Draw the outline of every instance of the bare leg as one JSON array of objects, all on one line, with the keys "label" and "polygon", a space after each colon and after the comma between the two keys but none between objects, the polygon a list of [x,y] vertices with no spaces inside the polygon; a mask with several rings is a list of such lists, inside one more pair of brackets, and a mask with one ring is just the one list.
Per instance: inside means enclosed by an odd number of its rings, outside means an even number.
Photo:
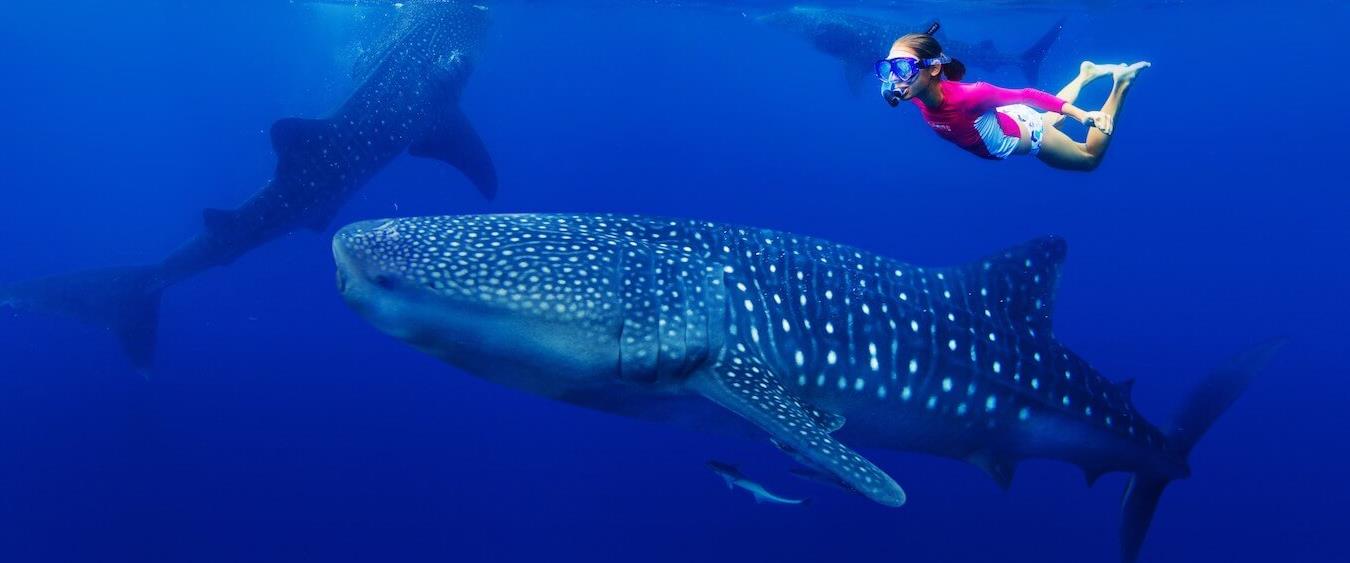
[{"label": "bare leg", "polygon": [[[1111,137],[1094,128],[1089,131],[1086,143],[1078,143],[1057,128],[1047,127],[1044,132],[1041,149],[1037,157],[1050,166],[1059,169],[1082,171],[1090,171],[1096,168],[1104,156]],[[1142,62],[1113,70],[1112,74],[1115,81],[1112,91],[1101,110],[1114,118],[1118,116],[1124,97],[1138,71],[1148,67],[1150,63]]]},{"label": "bare leg", "polygon": [[1086,151],[1085,144],[1075,141],[1057,128],[1047,127],[1044,131],[1040,150],[1037,156],[1040,160],[1053,168],[1077,171],[1089,171],[1096,167],[1096,159]]},{"label": "bare leg", "polygon": [[[1076,103],[1083,87],[1094,80],[1106,75],[1123,66],[1114,64],[1108,65],[1100,65],[1084,60],[1080,65],[1080,71],[1078,75],[1061,89],[1055,96],[1069,103]],[[1047,126],[1061,128],[1064,115],[1052,112],[1044,112],[1043,120]]]},{"label": "bare leg", "polygon": [[[1100,111],[1111,116],[1113,123],[1116,123],[1126,95],[1137,73],[1151,64],[1147,62],[1139,62],[1117,70],[1113,71],[1114,84],[1111,92]],[[1089,129],[1085,145],[1085,150],[1099,160],[1103,157],[1109,145],[1111,137],[1094,127]]]}]

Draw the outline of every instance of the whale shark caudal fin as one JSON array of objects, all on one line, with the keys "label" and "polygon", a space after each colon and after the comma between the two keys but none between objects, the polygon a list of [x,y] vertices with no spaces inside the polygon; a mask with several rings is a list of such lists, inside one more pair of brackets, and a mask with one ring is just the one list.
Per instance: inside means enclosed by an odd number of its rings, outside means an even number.
[{"label": "whale shark caudal fin", "polygon": [[488,152],[477,132],[456,103],[444,103],[430,128],[420,139],[415,140],[409,148],[409,155],[440,160],[458,168],[474,185],[485,198],[492,199],[496,195],[498,181],[494,165]]},{"label": "whale shark caudal fin", "polygon": [[15,309],[66,315],[103,327],[117,335],[133,366],[145,373],[152,363],[160,302],[164,282],[157,267],[129,267],[92,270],[38,279],[0,287],[0,307],[7,306]]},{"label": "whale shark caudal fin", "polygon": [[1020,55],[1021,67],[1029,83],[1034,86],[1038,81],[1041,67],[1050,49],[1061,35],[1066,18],[1061,18],[1035,43],[1027,49]]},{"label": "whale shark caudal fin", "polygon": [[[1245,390],[1250,382],[1269,362],[1285,342],[1282,338],[1261,344],[1235,357],[1226,364],[1210,373],[1191,393],[1182,404],[1168,433],[1168,448],[1181,459],[1185,460],[1196,443],[1215,421]],[[1124,493],[1120,534],[1122,562],[1129,563],[1136,561],[1162,492],[1169,483],[1168,479],[1144,474],[1134,474]]]},{"label": "whale shark caudal fin", "polygon": [[870,499],[889,506],[902,506],[906,500],[905,493],[893,479],[870,462],[837,441],[808,412],[807,408],[786,392],[772,372],[755,357],[727,346],[716,363],[692,376],[688,383],[691,389],[742,417],[768,433],[779,447],[794,454],[802,463],[832,475]]}]

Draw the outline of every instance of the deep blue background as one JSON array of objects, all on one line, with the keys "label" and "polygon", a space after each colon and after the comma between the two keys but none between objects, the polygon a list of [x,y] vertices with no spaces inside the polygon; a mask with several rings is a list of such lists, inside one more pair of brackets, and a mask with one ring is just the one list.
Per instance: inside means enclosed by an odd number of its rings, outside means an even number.
[{"label": "deep blue background", "polygon": [[[1057,306],[1056,334],[1111,378],[1137,377],[1136,403],[1159,424],[1204,371],[1269,336],[1291,335],[1292,343],[1193,453],[1194,477],[1167,490],[1144,553],[1148,561],[1330,560],[1344,553],[1350,356],[1346,152],[1345,6],[1339,2],[1284,2],[1282,10],[1207,1],[1157,9],[1084,7],[983,11],[933,4],[900,16],[917,22],[941,15],[950,35],[1020,50],[1063,13],[1072,15],[1041,76],[1052,93],[1082,60],[1152,60],[1127,102],[1108,160],[1092,175],[1050,171],[1032,159],[982,162],[935,138],[912,108],[889,109],[872,95],[850,96],[837,64],[792,37],[754,25],[731,11],[527,3],[496,5],[491,41],[463,100],[501,171],[501,196],[484,203],[457,172],[438,163],[402,157],[370,184],[340,215],[341,222],[390,215],[516,211],[622,211],[717,219],[819,235],[925,265],[960,263],[1042,233],[1058,233],[1072,244]],[[148,383],[129,368],[109,334],[63,318],[5,311],[0,318],[0,562],[700,560],[1112,561],[1122,474],[1086,489],[1076,468],[1053,462],[1025,462],[1008,494],[970,465],[917,455],[866,451],[911,493],[906,508],[888,509],[789,477],[790,461],[767,444],[703,435],[587,411],[483,383],[384,336],[346,309],[335,292],[327,237],[302,231],[171,289],[164,299],[157,373]],[[275,118],[322,116],[348,93],[350,56],[370,25],[350,9],[267,2],[81,2],[10,5],[0,23],[0,282],[96,266],[155,262],[199,229],[199,208],[234,206],[264,184],[274,165],[265,130]],[[775,490],[816,499],[806,508],[761,506],[728,491],[702,465],[710,456],[734,462]],[[971,77],[1020,86],[1012,70]],[[1079,105],[1099,104],[1107,87],[1098,83]]]}]

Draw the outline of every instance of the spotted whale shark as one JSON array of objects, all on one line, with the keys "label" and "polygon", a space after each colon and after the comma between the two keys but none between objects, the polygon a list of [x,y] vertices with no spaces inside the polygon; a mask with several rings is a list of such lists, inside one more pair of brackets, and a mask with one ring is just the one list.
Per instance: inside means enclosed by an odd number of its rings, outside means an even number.
[{"label": "spotted whale shark", "polygon": [[[830,8],[797,6],[788,9],[768,12],[755,16],[755,21],[806,39],[819,51],[840,61],[843,65],[846,84],[856,92],[860,84],[870,84],[873,79],[873,65],[876,60],[885,56],[894,40],[907,33],[919,30],[884,19]],[[1018,54],[999,51],[991,41],[966,42],[951,38],[940,32],[938,38],[947,53],[968,65],[990,71],[1005,67],[1019,67],[1032,85],[1038,81],[1042,62],[1062,32],[1064,19],[1060,19],[1030,47]]]},{"label": "spotted whale shark", "polygon": [[1165,431],[1147,421],[1131,403],[1129,382],[1112,382],[1055,339],[1050,320],[1066,244],[1060,237],[1039,238],[961,267],[916,267],[849,246],[783,232],[707,222],[634,216],[525,214],[408,218],[355,223],[339,230],[333,242],[339,288],[348,305],[382,331],[480,377],[551,398],[611,413],[769,439],[799,462],[880,504],[900,507],[907,495],[892,477],[856,451],[853,446],[923,452],[972,462],[1007,487],[1019,460],[1048,457],[1076,464],[1092,479],[1110,470],[1132,473],[1121,526],[1122,560],[1134,560],[1163,487],[1189,474],[1189,450],[1279,346],[1269,343],[1243,354],[1206,378]]},{"label": "spotted whale shark", "polygon": [[485,197],[494,196],[498,180],[489,154],[458,103],[479,52],[489,23],[486,8],[458,0],[409,0],[400,4],[389,31],[359,58],[353,73],[358,85],[347,100],[328,117],[319,119],[284,118],[271,125],[271,140],[277,159],[274,175],[266,185],[235,210],[208,209],[203,212],[205,228],[159,264],[142,267],[99,269],[0,286],[0,305],[70,315],[99,324],[117,335],[135,367],[146,369],[152,361],[160,297],[165,288],[213,267],[226,265],[255,248],[300,228],[324,231],[342,206],[388,163],[406,151],[415,156],[441,160],[459,169]]}]

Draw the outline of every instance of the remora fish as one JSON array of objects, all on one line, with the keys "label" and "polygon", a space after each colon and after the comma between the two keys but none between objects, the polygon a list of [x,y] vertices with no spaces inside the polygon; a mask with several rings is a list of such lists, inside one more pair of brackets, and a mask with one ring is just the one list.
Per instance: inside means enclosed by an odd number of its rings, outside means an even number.
[{"label": "remora fish", "polygon": [[347,302],[379,329],[481,377],[545,396],[612,413],[720,430],[764,433],[799,460],[883,505],[900,506],[906,495],[891,477],[844,444],[923,452],[970,461],[1006,487],[1019,460],[1054,458],[1081,466],[1090,481],[1109,470],[1130,472],[1121,530],[1123,561],[1134,561],[1164,486],[1191,473],[1187,460],[1191,448],[1273,354],[1278,343],[1259,346],[1209,376],[1185,403],[1167,432],[1147,422],[1131,403],[1129,385],[1109,381],[1052,336],[1051,311],[1066,243],[1055,236],[1037,239],[962,267],[922,268],[814,237],[706,222],[609,215],[486,215],[369,221],[346,226],[333,238],[339,288]]},{"label": "remora fish", "polygon": [[749,479],[735,466],[715,460],[709,460],[706,465],[725,481],[729,489],[738,487],[751,493],[757,503],[769,502],[775,504],[798,505],[806,503],[808,499],[792,499],[780,496],[767,490],[760,484]]},{"label": "remora fish", "polygon": [[326,119],[283,118],[272,125],[271,138],[278,159],[273,179],[236,210],[204,210],[205,230],[155,266],[92,270],[0,286],[0,305],[69,315],[103,326],[117,335],[134,366],[145,371],[152,362],[160,299],[163,289],[212,267],[224,265],[259,246],[301,227],[323,232],[344,203],[388,163],[406,150],[412,155],[442,160],[460,169],[487,198],[494,195],[498,184],[489,154],[457,103],[486,33],[488,20],[485,8],[456,0],[411,0],[400,5],[393,29],[355,68],[359,86],[342,106]]}]

